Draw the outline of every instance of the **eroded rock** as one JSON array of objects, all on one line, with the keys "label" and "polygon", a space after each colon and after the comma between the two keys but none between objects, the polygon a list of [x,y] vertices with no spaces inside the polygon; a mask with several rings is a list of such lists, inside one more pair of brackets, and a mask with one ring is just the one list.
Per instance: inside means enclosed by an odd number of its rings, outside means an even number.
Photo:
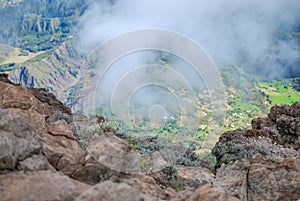
[{"label": "eroded rock", "polygon": [[94,186],[79,196],[76,200],[77,201],[97,201],[101,200],[106,201],[106,200],[113,201],[142,201],[140,200],[147,201],[157,201],[161,199],[150,197],[142,193],[137,189],[125,183],[116,183],[109,181],[105,181]]},{"label": "eroded rock", "polygon": [[241,199],[242,200],[287,200],[296,200],[300,198],[300,164],[296,160],[291,158],[276,162],[269,160],[265,160],[261,155],[257,155],[251,160],[236,161],[235,163],[224,165],[217,171],[216,179],[219,185],[228,191],[231,195]]},{"label": "eroded rock", "polygon": [[84,184],[79,184],[79,182],[75,182],[66,176],[62,175],[61,173],[50,171],[38,171],[34,172],[17,172],[9,173],[4,175],[0,175],[0,195],[2,201],[20,200],[43,201],[56,201],[54,200],[69,201],[73,200],[83,191],[90,187]]},{"label": "eroded rock", "polygon": [[50,169],[51,167],[46,158],[40,137],[36,132],[27,122],[20,118],[9,115],[4,110],[0,109],[0,166],[0,170],[14,170],[18,169],[25,170],[37,170]]}]

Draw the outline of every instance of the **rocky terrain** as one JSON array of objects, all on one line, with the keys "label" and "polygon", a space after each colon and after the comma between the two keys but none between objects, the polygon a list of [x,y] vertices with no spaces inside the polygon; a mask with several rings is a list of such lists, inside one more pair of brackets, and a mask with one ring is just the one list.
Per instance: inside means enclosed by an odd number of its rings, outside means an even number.
[{"label": "rocky terrain", "polygon": [[[134,151],[126,140],[119,138],[117,134],[108,129],[100,129],[103,122],[96,118],[89,118],[79,114],[74,114],[51,94],[42,89],[30,88],[15,84],[9,81],[6,75],[0,75],[0,194],[1,200],[79,200],[122,200],[126,201],[157,200],[187,200],[191,201],[202,200],[254,200],[299,200],[300,193],[300,102],[296,102],[291,106],[273,106],[267,118],[257,118],[252,120],[253,129],[232,131],[223,134],[212,151],[218,161],[213,172],[203,167],[168,165],[158,152],[151,153],[150,157],[142,159]],[[96,136],[95,140],[84,148],[79,140],[89,131],[94,129]]]}]

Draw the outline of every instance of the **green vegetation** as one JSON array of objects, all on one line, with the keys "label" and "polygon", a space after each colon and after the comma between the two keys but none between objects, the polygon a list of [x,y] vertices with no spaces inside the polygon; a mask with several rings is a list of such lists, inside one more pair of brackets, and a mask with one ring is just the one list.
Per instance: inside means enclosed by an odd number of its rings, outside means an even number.
[{"label": "green vegetation", "polygon": [[251,128],[250,120],[255,116],[265,116],[269,108],[269,104],[267,102],[264,97],[255,86],[254,82],[255,78],[251,76],[244,72],[242,68],[235,66],[229,66],[222,69],[221,72],[225,86],[228,106],[226,113],[226,117],[224,126],[223,130],[225,131],[234,130],[238,128]]},{"label": "green vegetation", "polygon": [[292,79],[287,79],[289,80],[262,81],[254,83],[258,89],[266,98],[269,103],[273,105],[276,104],[283,105],[281,104],[286,104],[290,105],[294,103],[295,101],[299,101],[300,99],[300,93],[293,89],[292,84]]},{"label": "green vegetation", "polygon": [[53,51],[51,50],[49,50],[44,52],[40,54],[39,54],[36,56],[26,61],[25,64],[27,64],[31,62],[36,62],[40,61],[45,58],[51,55]]},{"label": "green vegetation", "polygon": [[175,165],[169,165],[171,166],[167,166],[162,169],[162,177],[159,182],[163,183],[164,185],[172,187],[176,192],[179,192],[184,190],[184,185],[183,181],[181,181],[178,177],[178,171]]},{"label": "green vegetation", "polygon": [[27,50],[34,53],[41,51],[49,50],[59,45],[64,41],[66,40],[68,36],[67,35],[63,33],[58,31],[57,33],[47,32],[35,33],[37,32],[27,32],[21,33],[23,34],[18,37],[18,42],[21,49]]},{"label": "green vegetation", "polygon": [[9,64],[4,64],[0,65],[0,72],[5,72],[13,70],[18,67],[14,64],[16,63],[7,63]]}]

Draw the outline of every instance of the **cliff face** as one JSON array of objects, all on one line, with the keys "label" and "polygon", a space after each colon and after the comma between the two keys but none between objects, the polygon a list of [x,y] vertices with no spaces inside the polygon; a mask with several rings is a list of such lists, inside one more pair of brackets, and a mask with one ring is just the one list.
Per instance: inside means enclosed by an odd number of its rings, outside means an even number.
[{"label": "cliff face", "polygon": [[[1,72],[5,72],[9,73],[9,79],[16,83],[31,87],[42,87],[58,96],[59,99],[66,102],[71,88],[76,84],[78,77],[78,72],[82,62],[83,58],[75,49],[70,40],[70,33],[72,28],[76,23],[79,16],[85,11],[87,3],[86,0],[19,0],[15,1],[0,1],[0,43],[4,43],[16,47],[20,47],[19,53],[14,56],[10,63],[4,64],[10,67],[2,66]],[[32,53],[36,53],[37,56],[25,60],[25,62],[19,62],[19,56],[27,56]],[[16,51],[15,48],[12,52]]]},{"label": "cliff face", "polygon": [[6,43],[15,46],[23,46],[22,42],[19,37],[21,37],[30,33],[36,33],[51,34],[55,33],[59,31],[66,31],[67,25],[74,23],[74,19],[80,15],[84,11],[84,7],[87,2],[84,0],[27,0],[23,1],[1,1],[0,6],[0,43]]},{"label": "cliff face", "polygon": [[9,72],[9,79],[15,83],[21,84],[28,87],[43,87],[47,86],[47,91],[54,93],[61,101],[66,102],[67,98],[69,95],[71,87],[75,85],[78,79],[79,75],[78,73],[83,62],[83,57],[75,50],[70,42],[65,42],[54,51],[42,59],[30,62],[26,62],[21,65],[21,67]]},{"label": "cliff face", "polygon": [[[221,201],[252,200],[296,200],[300,198],[300,161],[298,144],[296,138],[291,136],[299,136],[299,126],[300,102],[296,103],[292,106],[276,106],[272,108],[270,114],[265,118],[252,120],[254,129],[245,131],[239,130],[222,134],[213,151],[217,158],[216,175],[202,167],[192,167],[168,165],[158,152],[152,152],[140,161],[140,155],[136,154],[127,141],[118,137],[118,135],[103,128],[103,121],[99,122],[79,114],[74,114],[51,94],[42,89],[34,88],[28,88],[13,83],[8,80],[7,75],[0,75],[0,192],[1,200],[79,200],[111,200],[119,201],[121,196],[123,201],[154,200],[173,200],[178,201],[217,200]],[[78,141],[90,132],[94,134],[94,140],[84,149]],[[276,139],[274,134],[279,134]]]}]

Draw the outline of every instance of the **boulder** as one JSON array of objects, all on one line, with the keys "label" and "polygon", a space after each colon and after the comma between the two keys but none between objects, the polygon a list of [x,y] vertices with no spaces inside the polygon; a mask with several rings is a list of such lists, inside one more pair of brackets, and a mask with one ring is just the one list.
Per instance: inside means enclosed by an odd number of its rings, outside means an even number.
[{"label": "boulder", "polygon": [[300,153],[292,148],[281,145],[276,143],[269,137],[267,132],[260,130],[253,129],[251,130],[242,130],[230,131],[222,134],[212,151],[212,152],[216,157],[217,161],[216,168],[219,168],[223,163],[227,164],[230,162],[232,162],[246,158],[250,159],[256,154],[260,154],[267,159],[271,159],[275,161],[280,160],[287,158],[294,158],[300,162]]},{"label": "boulder", "polygon": [[20,200],[43,201],[54,201],[58,200],[65,201],[70,201],[75,199],[81,193],[89,188],[91,186],[74,181],[66,176],[65,176],[60,173],[47,170],[48,171],[22,172],[14,172],[3,175],[0,175],[0,195],[2,201]]},{"label": "boulder", "polygon": [[226,191],[221,188],[217,186],[210,185],[209,183],[198,188],[192,196],[185,200],[188,201],[213,201],[238,201],[238,199],[229,195]]},{"label": "boulder", "polygon": [[86,183],[93,184],[103,181],[114,175],[130,174],[143,173],[148,173],[158,171],[167,164],[162,158],[158,152],[153,152],[148,155],[144,157],[137,153],[131,150],[131,148],[128,144],[128,142],[117,137],[116,137],[114,133],[104,133],[98,137],[98,139],[93,142],[88,146],[87,151],[88,152],[82,162],[82,166],[77,168],[72,174],[72,177]]},{"label": "boulder", "polygon": [[175,190],[171,188],[168,188],[158,185],[155,179],[152,177],[141,174],[137,174],[131,175],[133,174],[128,174],[126,175],[122,175],[118,177],[114,176],[110,178],[110,181],[117,183],[124,183],[136,189],[141,193],[146,195],[150,197],[156,198],[164,200],[171,200],[175,198],[176,194]]},{"label": "boulder", "polygon": [[98,184],[94,186],[79,196],[76,200],[77,201],[108,201],[106,200],[113,201],[142,201],[140,200],[147,201],[157,201],[161,199],[150,197],[142,193],[137,189],[125,183],[117,183],[110,181],[106,181]]},{"label": "boulder", "polygon": [[[52,166],[58,170],[62,170],[65,174],[69,174],[74,171],[85,153],[72,131],[72,118],[70,109],[66,107],[52,95],[41,89],[28,88],[8,82],[3,79],[0,82],[0,107],[6,110],[11,116],[19,116],[23,121],[21,122],[27,121],[35,130],[39,136],[41,144],[44,148],[44,153]],[[34,167],[28,165],[34,160],[42,158],[43,157],[34,157],[33,159],[24,161],[20,167],[26,167],[30,169]],[[14,126],[17,127],[19,125],[13,123]],[[13,128],[12,129],[18,131],[17,128]]]},{"label": "boulder", "polygon": [[300,149],[300,102],[296,102],[290,106],[286,105],[278,106],[273,106],[270,111],[267,118],[258,118],[252,120],[252,125],[253,129],[258,129],[266,132],[273,141],[286,147],[291,147],[297,150]]},{"label": "boulder", "polygon": [[0,109],[0,166],[0,170],[39,170],[51,169],[52,167],[48,162],[45,155],[44,150],[42,146],[42,142],[39,136],[36,132],[27,122],[20,118],[8,114],[4,110]]},{"label": "boulder", "polygon": [[228,165],[223,164],[216,174],[216,180],[220,186],[228,191],[231,195],[243,200],[255,201],[256,200],[296,200],[300,198],[300,164],[296,160],[291,158],[276,162],[269,160],[265,160],[261,155],[257,155],[251,160],[245,159],[242,161],[237,161]]},{"label": "boulder", "polygon": [[50,123],[48,132],[41,135],[45,149],[48,161],[57,169],[63,172],[69,176],[79,165],[80,167],[80,162],[82,158],[85,154],[84,150],[81,147],[79,143],[71,131],[69,126],[65,120],[60,120]]}]

